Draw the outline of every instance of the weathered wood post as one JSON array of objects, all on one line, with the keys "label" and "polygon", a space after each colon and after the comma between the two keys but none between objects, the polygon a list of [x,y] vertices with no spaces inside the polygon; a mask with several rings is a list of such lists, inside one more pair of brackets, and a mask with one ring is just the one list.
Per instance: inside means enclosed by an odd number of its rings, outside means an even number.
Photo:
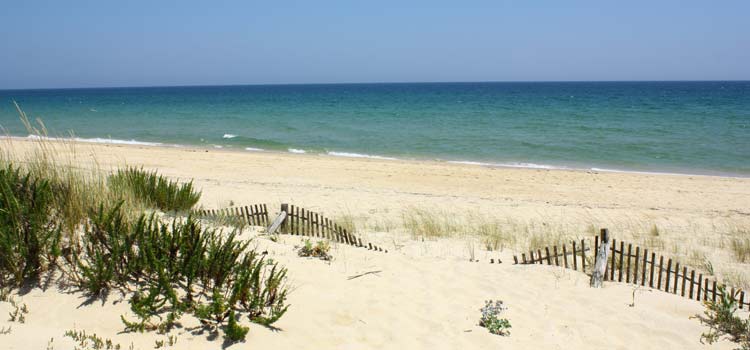
[{"label": "weathered wood post", "polygon": [[[287,220],[283,220],[281,224],[281,232],[285,234],[288,234],[288,227]],[[285,217],[288,217],[289,206],[285,203],[281,204],[281,212],[286,213]]]},{"label": "weathered wood post", "polygon": [[601,229],[601,242],[596,253],[595,263],[590,283],[590,286],[594,288],[601,288],[603,279],[606,269],[607,265],[607,256],[609,248],[610,240],[609,234],[607,229]]}]

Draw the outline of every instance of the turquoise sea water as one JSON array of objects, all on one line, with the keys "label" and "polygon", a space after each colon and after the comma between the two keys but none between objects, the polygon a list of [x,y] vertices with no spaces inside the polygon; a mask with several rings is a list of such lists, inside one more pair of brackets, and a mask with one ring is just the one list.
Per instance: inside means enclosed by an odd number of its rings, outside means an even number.
[{"label": "turquoise sea water", "polygon": [[540,82],[536,83],[438,83],[230,86],[25,90],[0,90],[0,123],[11,135],[28,137],[12,104],[15,99],[31,117],[42,119],[54,136],[67,136],[72,129],[76,137],[102,142],[134,142],[215,147],[249,152],[268,151],[317,153],[344,156],[367,156],[485,163],[510,166],[551,167],[750,176],[750,82]]}]

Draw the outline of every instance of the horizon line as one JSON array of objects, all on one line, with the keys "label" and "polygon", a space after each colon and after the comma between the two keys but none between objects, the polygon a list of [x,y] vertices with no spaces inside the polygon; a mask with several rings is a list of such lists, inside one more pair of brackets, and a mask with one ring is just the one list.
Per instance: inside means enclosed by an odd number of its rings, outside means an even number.
[{"label": "horizon line", "polygon": [[335,82],[313,83],[250,83],[220,84],[188,84],[166,85],[126,85],[104,86],[78,87],[53,87],[31,88],[0,88],[0,91],[29,91],[52,90],[75,90],[98,89],[124,89],[147,88],[186,88],[209,87],[232,87],[255,86],[292,86],[335,85],[389,85],[412,84],[456,84],[489,83],[638,83],[679,82],[750,82],[750,79],[739,79],[725,80],[707,79],[703,80],[687,79],[684,80],[677,79],[673,80],[499,80],[477,81],[385,81],[363,82]]}]

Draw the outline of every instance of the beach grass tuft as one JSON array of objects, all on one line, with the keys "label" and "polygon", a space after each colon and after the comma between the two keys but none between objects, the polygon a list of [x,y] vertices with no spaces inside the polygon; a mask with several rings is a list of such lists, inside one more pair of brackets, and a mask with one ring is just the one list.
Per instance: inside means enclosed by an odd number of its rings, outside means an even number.
[{"label": "beach grass tuft", "polygon": [[168,179],[154,171],[146,171],[142,168],[126,167],[128,168],[116,170],[118,171],[109,177],[109,183],[113,188],[130,191],[136,198],[149,205],[164,211],[172,211],[177,212],[188,211],[200,200],[201,193],[194,190],[192,182],[180,184],[178,182]]}]

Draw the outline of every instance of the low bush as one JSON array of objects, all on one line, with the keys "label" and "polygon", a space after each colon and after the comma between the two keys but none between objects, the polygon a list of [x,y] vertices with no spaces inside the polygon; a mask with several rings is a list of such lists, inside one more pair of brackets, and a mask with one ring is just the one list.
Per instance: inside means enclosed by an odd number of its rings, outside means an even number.
[{"label": "low bush", "polygon": [[298,255],[302,257],[312,257],[327,261],[331,260],[332,256],[329,254],[330,250],[330,243],[327,241],[318,241],[314,246],[310,239],[306,239],[303,246],[298,249]]},{"label": "low bush", "polygon": [[168,179],[156,172],[149,172],[139,168],[129,167],[125,169],[120,169],[114,174],[109,179],[110,186],[130,191],[137,198],[163,211],[186,211],[191,209],[200,199],[201,193],[194,190],[192,182],[182,184]]},{"label": "low bush", "polygon": [[102,208],[82,238],[82,256],[79,260],[77,275],[82,287],[94,295],[105,292],[114,286],[138,285],[138,289],[130,299],[131,309],[137,320],[129,320],[122,316],[127,331],[168,331],[175,326],[184,313],[191,312],[205,325],[218,329],[226,322],[229,314],[233,312],[244,314],[253,322],[269,326],[278,320],[286,311],[286,270],[275,263],[268,263],[263,256],[248,248],[249,242],[237,240],[234,232],[226,235],[219,231],[201,228],[199,222],[190,217],[183,221],[174,219],[171,224],[164,224],[153,215],[143,216],[130,227],[122,223],[119,207],[106,212]]},{"label": "low bush", "polygon": [[489,333],[505,336],[510,334],[511,325],[508,319],[499,317],[500,314],[508,308],[499,300],[493,303],[493,301],[489,299],[481,310],[482,315],[479,324],[481,326],[488,329]]},{"label": "low bush", "polygon": [[742,320],[736,313],[738,306],[737,302],[739,291],[733,295],[726,291],[725,287],[721,286],[718,289],[719,297],[717,301],[706,301],[704,304],[706,308],[704,312],[704,316],[699,316],[700,321],[709,327],[709,331],[701,335],[701,342],[705,341],[710,344],[719,340],[722,336],[726,336],[732,341],[739,344],[741,350],[750,350],[750,319],[746,320]]},{"label": "low bush", "polygon": [[60,224],[55,215],[53,203],[53,193],[48,181],[35,177],[9,165],[0,170],[0,286],[11,285],[18,286],[28,279],[34,279],[42,272],[55,264],[61,253],[59,247],[61,236]]}]

